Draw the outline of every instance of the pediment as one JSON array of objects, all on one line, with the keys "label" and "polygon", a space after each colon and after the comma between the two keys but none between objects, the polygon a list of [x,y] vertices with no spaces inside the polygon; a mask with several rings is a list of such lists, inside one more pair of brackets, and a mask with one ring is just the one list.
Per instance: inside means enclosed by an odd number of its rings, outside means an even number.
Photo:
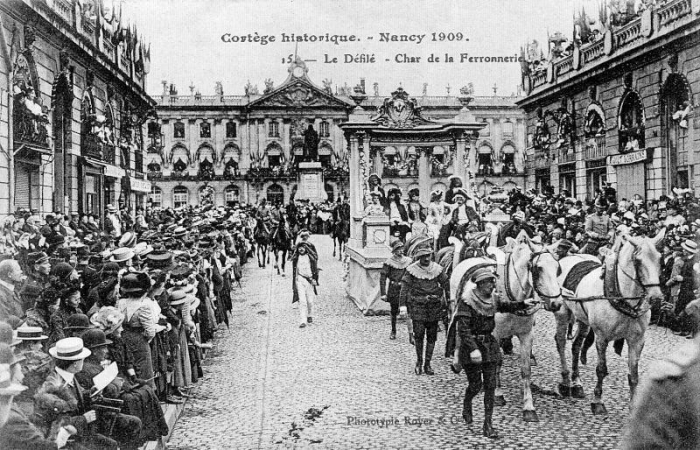
[{"label": "pediment", "polygon": [[248,108],[263,107],[304,108],[314,107],[341,108],[345,109],[351,106],[347,103],[337,98],[307,81],[303,79],[290,79],[281,86],[273,91],[248,104]]}]

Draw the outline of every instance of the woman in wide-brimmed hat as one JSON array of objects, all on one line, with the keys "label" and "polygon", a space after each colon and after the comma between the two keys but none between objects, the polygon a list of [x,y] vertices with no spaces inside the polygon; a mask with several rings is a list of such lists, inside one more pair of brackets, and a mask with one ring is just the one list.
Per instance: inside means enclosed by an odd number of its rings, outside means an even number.
[{"label": "woman in wide-brimmed hat", "polygon": [[121,297],[117,303],[117,308],[124,314],[125,318],[123,325],[123,339],[127,349],[132,355],[134,362],[134,367],[137,377],[148,381],[150,385],[154,386],[153,378],[154,374],[149,343],[156,334],[157,317],[154,317],[153,309],[150,305],[151,301],[146,296],[152,284],[148,274],[141,272],[126,273],[121,279],[120,288]]}]

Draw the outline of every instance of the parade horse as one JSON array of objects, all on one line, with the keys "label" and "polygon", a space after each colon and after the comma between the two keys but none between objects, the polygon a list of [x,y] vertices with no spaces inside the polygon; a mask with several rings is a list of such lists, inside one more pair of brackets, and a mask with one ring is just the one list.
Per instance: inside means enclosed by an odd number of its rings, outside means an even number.
[{"label": "parade horse", "polygon": [[[275,229],[272,235],[271,240],[272,253],[274,254],[275,262],[274,267],[277,271],[278,275],[280,274],[280,264],[282,270],[280,275],[285,276],[285,268],[288,252],[291,252],[294,242],[294,237],[288,226],[284,216],[282,216],[278,225]],[[280,256],[281,258],[281,265],[280,262]]]},{"label": "parade horse", "polygon": [[349,217],[345,217],[341,214],[338,214],[338,219],[334,222],[332,235],[334,247],[333,254],[334,258],[336,255],[336,242],[337,244],[339,261],[341,260],[350,235],[350,224]]},{"label": "parade horse", "polygon": [[[504,302],[522,302],[526,299],[534,297],[545,300],[545,308],[556,308],[561,300],[561,291],[556,280],[559,264],[554,257],[546,248],[531,241],[525,232],[521,232],[515,240],[508,238],[509,243],[502,250],[492,247],[487,250],[495,259],[492,264],[499,268],[498,292]],[[523,397],[523,420],[527,422],[538,422],[539,420],[534,404],[531,388],[531,356],[534,337],[535,314],[540,308],[539,304],[517,313],[506,313],[496,312],[495,317],[495,327],[492,333],[497,341],[514,336],[520,341],[520,362]],[[473,265],[473,260],[465,260],[457,265],[450,279],[452,297],[459,301],[465,282],[471,276],[466,269]],[[501,383],[501,365],[497,367],[496,405],[501,406],[506,404]]]},{"label": "parade horse", "polygon": [[[266,263],[269,264],[269,247],[271,239],[271,233],[266,223],[262,219],[257,218],[255,228],[253,233],[256,244],[256,254],[258,261],[259,267],[266,268]],[[262,261],[260,257],[262,253]]]},{"label": "parade horse", "polygon": [[[555,315],[557,323],[555,339],[560,357],[562,381],[559,385],[559,393],[565,397],[570,395],[575,398],[585,398],[579,372],[579,361],[581,346],[590,328],[594,332],[598,358],[596,370],[597,380],[591,410],[594,415],[605,415],[607,411],[602,400],[604,379],[608,374],[606,359],[607,346],[612,341],[624,339],[628,347],[628,379],[631,402],[639,380],[638,366],[645,339],[645,333],[650,320],[650,303],[662,298],[659,279],[661,255],[658,248],[663,241],[665,230],[661,230],[654,238],[621,235],[607,257],[605,269],[597,262],[597,258],[586,255],[567,256],[560,261],[562,271],[557,280],[563,291],[563,307]],[[565,351],[567,329],[571,319],[578,322],[579,330],[572,346],[572,367],[569,373]]]}]

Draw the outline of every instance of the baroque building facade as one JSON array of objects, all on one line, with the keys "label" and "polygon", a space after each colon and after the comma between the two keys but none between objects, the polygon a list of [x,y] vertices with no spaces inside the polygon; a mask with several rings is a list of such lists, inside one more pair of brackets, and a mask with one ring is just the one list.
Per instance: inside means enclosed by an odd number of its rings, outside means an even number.
[{"label": "baroque building facade", "polygon": [[99,0],[52,0],[32,2],[10,0],[0,3],[0,92],[2,96],[0,120],[0,145],[5,151],[0,152],[0,214],[10,214],[19,209],[35,210],[42,214],[49,212],[92,214],[102,218],[107,203],[133,209],[145,205],[150,186],[143,168],[143,139],[146,117],[153,112],[155,103],[146,93],[146,80],[150,67],[150,49],[137,37],[138,31],[126,25],[119,12],[109,9]]},{"label": "baroque building facade", "polygon": [[[216,84],[215,95],[203,96],[190,85],[190,95],[179,95],[176,87],[163,82],[163,90],[157,105],[157,117],[148,124],[146,168],[153,184],[150,200],[154,207],[179,207],[198,204],[212,195],[215,204],[256,203],[264,198],[270,201],[286,203],[296,196],[297,188],[296,166],[303,158],[305,133],[311,126],[319,136],[318,158],[323,167],[324,185],[328,198],[349,197],[349,161],[348,144],[340,127],[358,105],[371,114],[375,114],[385,101],[375,82],[373,95],[367,95],[364,78],[355,88],[342,87],[333,94],[330,80],[324,80],[320,87],[309,78],[307,65],[298,57],[288,68],[287,78],[277,88],[269,78],[262,93],[248,82],[244,95],[224,95],[221,83]],[[515,103],[519,98],[511,96],[472,97],[470,88],[464,88],[460,96],[428,96],[426,84],[423,95],[414,97],[425,116],[437,120],[453,120],[467,103],[474,117],[485,124],[480,137],[472,145],[470,167],[473,189],[489,194],[493,187],[511,188],[525,185],[525,116]],[[437,146],[426,151],[400,144],[371,150],[371,169],[381,177],[387,187],[401,187],[405,191],[419,187],[421,199],[427,203],[432,189],[447,190],[447,180],[455,171],[455,145]]]},{"label": "baroque building facade", "polygon": [[579,13],[574,23],[574,33],[571,42],[559,32],[549,38],[549,58],[544,57],[536,42],[532,42],[523,50],[522,81],[527,96],[518,103],[527,113],[527,181],[540,190],[550,186],[556,190],[566,189],[578,199],[591,199],[609,183],[617,190],[618,198],[632,199],[636,193],[644,199],[656,199],[676,188],[690,188],[697,194],[700,187],[700,120],[692,109],[700,100],[700,6],[700,0],[645,1],[635,9],[631,3],[611,1],[603,5],[597,19]]}]

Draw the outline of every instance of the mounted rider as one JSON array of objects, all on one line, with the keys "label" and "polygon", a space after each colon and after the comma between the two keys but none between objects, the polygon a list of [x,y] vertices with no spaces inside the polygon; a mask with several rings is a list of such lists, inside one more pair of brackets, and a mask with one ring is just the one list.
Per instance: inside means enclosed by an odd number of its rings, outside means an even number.
[{"label": "mounted rider", "polygon": [[260,204],[256,212],[257,217],[266,228],[268,234],[272,228],[272,214],[271,209],[267,203],[267,201],[264,197],[260,202]]},{"label": "mounted rider", "polygon": [[582,253],[599,256],[599,250],[603,247],[608,246],[614,230],[612,222],[606,212],[607,202],[602,197],[598,197],[595,201],[594,205],[595,209],[594,213],[587,216],[585,221],[584,230],[589,239],[581,251]]},{"label": "mounted rider", "polygon": [[535,232],[533,228],[525,222],[525,213],[521,211],[516,211],[512,216],[512,222],[507,224],[500,230],[497,243],[497,246],[501,247],[507,245],[506,238],[509,237],[514,239],[517,238],[521,231],[525,231],[529,238],[534,238]]},{"label": "mounted rider", "polygon": [[449,225],[450,229],[450,234],[463,235],[469,225],[473,225],[480,229],[481,227],[479,215],[476,211],[468,202],[470,199],[465,189],[459,188],[454,190],[453,197],[456,206],[452,212],[451,220]]}]

